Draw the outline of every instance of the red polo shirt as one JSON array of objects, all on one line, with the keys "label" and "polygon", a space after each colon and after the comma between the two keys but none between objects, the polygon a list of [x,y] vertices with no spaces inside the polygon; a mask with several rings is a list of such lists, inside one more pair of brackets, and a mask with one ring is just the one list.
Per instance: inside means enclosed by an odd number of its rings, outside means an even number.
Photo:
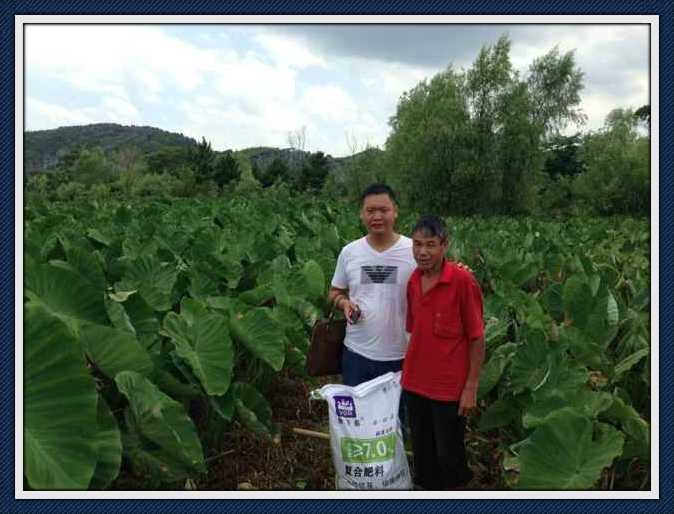
[{"label": "red polo shirt", "polygon": [[421,284],[422,269],[417,268],[410,277],[407,289],[408,308],[407,313],[407,329],[411,337],[404,362],[401,384],[404,389],[428,398],[443,401],[458,401],[468,376],[470,365],[470,342],[483,336],[484,332],[482,297],[481,290],[471,272],[445,260],[443,268],[436,284],[423,295]]}]

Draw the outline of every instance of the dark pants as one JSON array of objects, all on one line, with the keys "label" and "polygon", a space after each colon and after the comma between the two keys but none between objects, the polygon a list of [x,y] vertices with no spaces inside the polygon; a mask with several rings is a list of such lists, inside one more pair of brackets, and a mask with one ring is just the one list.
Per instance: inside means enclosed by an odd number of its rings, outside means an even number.
[{"label": "dark pants", "polygon": [[459,402],[446,402],[429,399],[405,390],[403,393],[410,425],[414,458],[415,483],[427,490],[444,490],[467,486],[472,477],[472,472],[468,466],[464,442],[465,426],[465,417],[458,415]]},{"label": "dark pants", "polygon": [[[378,361],[369,359],[351,351],[345,346],[343,352],[343,384],[349,386],[355,386],[359,384],[373,379],[388,372],[394,372],[401,371],[404,360],[384,361]],[[403,437],[403,441],[406,441],[407,436],[405,410],[402,394],[399,409],[399,415]]]}]

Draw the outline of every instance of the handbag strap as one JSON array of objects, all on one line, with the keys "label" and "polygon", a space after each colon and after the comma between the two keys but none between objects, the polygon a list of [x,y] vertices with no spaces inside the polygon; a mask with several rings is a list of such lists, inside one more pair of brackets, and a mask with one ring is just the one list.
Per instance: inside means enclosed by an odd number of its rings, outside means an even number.
[{"label": "handbag strap", "polygon": [[[334,318],[336,310],[337,310],[337,302],[333,301],[331,306],[328,312],[328,310],[325,311],[325,315],[328,319],[328,325],[331,324]],[[337,298],[340,296],[345,296],[343,295],[339,295],[335,298]]]}]

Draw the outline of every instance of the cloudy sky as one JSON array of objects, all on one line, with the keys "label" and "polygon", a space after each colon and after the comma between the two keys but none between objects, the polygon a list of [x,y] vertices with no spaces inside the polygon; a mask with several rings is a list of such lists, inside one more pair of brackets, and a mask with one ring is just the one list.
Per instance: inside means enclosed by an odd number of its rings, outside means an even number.
[{"label": "cloudy sky", "polygon": [[212,142],[214,150],[239,149],[254,146],[288,147],[288,134],[305,127],[306,149],[344,156],[369,144],[383,148],[389,129],[388,121],[401,94],[452,64],[456,70],[469,68],[483,45],[495,43],[502,34],[512,39],[511,61],[524,75],[532,61],[558,45],[561,54],[575,49],[576,62],[585,74],[582,106],[589,119],[583,131],[600,129],[608,112],[618,107],[635,109],[649,102],[649,25],[481,25],[337,25],[30,25],[24,26],[25,130],[36,130],[109,121],[126,125],[148,125]]}]

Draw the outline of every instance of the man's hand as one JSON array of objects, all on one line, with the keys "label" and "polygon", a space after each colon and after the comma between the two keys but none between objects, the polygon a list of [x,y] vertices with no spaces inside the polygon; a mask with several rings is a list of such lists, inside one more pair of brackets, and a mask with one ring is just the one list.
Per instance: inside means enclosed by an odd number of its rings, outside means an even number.
[{"label": "man's hand", "polygon": [[476,409],[477,403],[477,386],[467,385],[464,388],[461,394],[459,408],[458,412],[459,416],[467,417],[473,414]]},{"label": "man's hand", "polygon": [[[351,312],[358,309],[358,305],[350,300],[346,299],[341,299],[339,306],[343,312],[348,324],[354,324],[351,320]],[[363,318],[363,314],[361,310],[361,312],[359,320]]]},{"label": "man's hand", "polygon": [[472,270],[468,265],[458,262],[456,263],[455,263],[458,267],[468,271],[472,273]]}]

